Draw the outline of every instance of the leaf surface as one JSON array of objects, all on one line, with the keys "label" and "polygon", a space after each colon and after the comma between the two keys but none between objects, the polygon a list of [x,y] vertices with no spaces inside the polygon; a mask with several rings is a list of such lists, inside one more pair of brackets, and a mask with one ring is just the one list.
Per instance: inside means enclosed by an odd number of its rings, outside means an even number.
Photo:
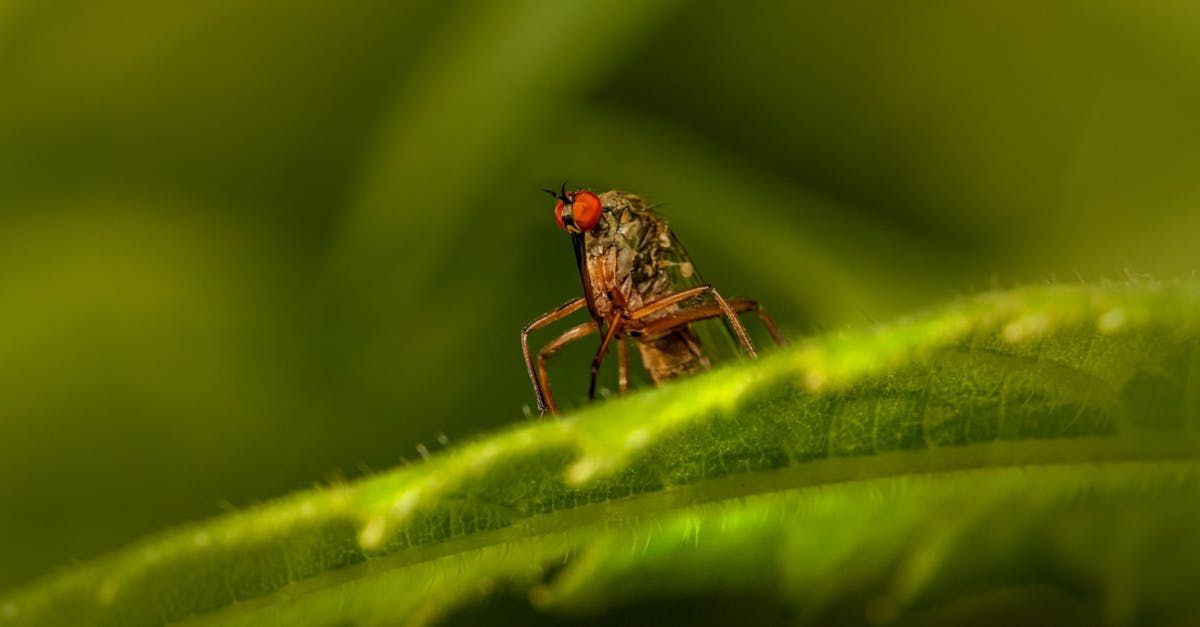
[{"label": "leaf surface", "polygon": [[539,609],[567,614],[596,611],[648,599],[715,593],[760,594],[777,599],[791,620],[954,622],[1037,600],[1064,611],[1068,622],[1178,621],[1198,608],[1186,584],[1200,574],[1200,544],[1191,532],[1200,521],[1198,283],[1178,282],[1105,286],[1053,286],[988,293],[880,327],[829,334],[704,376],[621,398],[564,418],[520,424],[405,467],[352,483],[326,487],[151,537],[106,558],[66,571],[0,599],[0,622],[11,624],[154,625],[188,620],[207,625],[428,623],[500,589],[526,594]]}]

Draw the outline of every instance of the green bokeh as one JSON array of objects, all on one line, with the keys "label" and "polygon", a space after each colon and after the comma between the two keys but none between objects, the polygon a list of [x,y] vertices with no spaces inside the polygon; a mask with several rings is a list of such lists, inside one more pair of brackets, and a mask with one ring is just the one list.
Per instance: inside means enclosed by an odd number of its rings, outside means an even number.
[{"label": "green bokeh", "polygon": [[[578,292],[573,259],[540,188],[568,180],[595,188],[623,187],[660,203],[707,277],[727,293],[761,299],[793,336],[886,318],[959,294],[998,284],[1192,274],[1200,264],[1200,10],[1188,2],[750,3],[652,1],[374,2],[255,1],[187,3],[10,0],[0,3],[0,532],[0,590],[117,547],[143,533],[330,479],[417,458],[419,443],[434,448],[519,419],[532,400],[516,344],[520,326]],[[565,396],[582,390],[581,348],[558,363]]]}]

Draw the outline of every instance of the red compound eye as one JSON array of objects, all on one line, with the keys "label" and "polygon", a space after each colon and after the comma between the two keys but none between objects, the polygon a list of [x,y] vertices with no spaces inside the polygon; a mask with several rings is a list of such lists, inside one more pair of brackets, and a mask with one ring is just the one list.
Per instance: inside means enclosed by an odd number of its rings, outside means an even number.
[{"label": "red compound eye", "polygon": [[600,219],[602,208],[602,204],[598,196],[590,191],[582,190],[575,193],[572,197],[572,214],[575,225],[583,231],[589,231],[597,225]]},{"label": "red compound eye", "polygon": [[555,219],[559,227],[565,231],[566,227],[563,221],[562,215],[564,206],[563,200],[558,200],[555,205],[554,211],[555,215]]}]

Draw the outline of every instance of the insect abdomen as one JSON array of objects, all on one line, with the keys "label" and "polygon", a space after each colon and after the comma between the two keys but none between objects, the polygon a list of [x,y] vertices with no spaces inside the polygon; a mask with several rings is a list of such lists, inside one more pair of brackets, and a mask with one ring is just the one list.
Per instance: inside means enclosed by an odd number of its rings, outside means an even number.
[{"label": "insect abdomen", "polygon": [[694,332],[688,327],[683,327],[653,338],[639,338],[637,342],[643,364],[655,383],[709,369],[711,364]]}]

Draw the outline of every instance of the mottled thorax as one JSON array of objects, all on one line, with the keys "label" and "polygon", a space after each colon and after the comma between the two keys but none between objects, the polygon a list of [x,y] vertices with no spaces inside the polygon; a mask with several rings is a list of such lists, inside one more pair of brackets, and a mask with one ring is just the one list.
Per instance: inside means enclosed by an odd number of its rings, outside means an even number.
[{"label": "mottled thorax", "polygon": [[[631,312],[678,291],[673,278],[690,278],[694,271],[684,252],[679,250],[667,224],[639,196],[617,191],[610,191],[600,195],[604,211],[597,226],[584,235],[581,269],[585,289],[593,317],[607,325],[616,309]],[[636,336],[643,363],[655,382],[709,368],[710,364],[695,334],[687,326],[651,336]],[[674,304],[643,318],[642,324],[677,314],[684,305]]]},{"label": "mottled thorax", "polygon": [[670,250],[672,242],[666,222],[653,213],[639,196],[610,190],[600,196],[604,206],[604,212],[597,227],[585,235],[586,267],[590,279],[592,296],[596,309],[593,313],[606,320],[612,315],[613,298],[628,312],[672,293],[671,279],[666,270],[669,264],[665,253]]}]

